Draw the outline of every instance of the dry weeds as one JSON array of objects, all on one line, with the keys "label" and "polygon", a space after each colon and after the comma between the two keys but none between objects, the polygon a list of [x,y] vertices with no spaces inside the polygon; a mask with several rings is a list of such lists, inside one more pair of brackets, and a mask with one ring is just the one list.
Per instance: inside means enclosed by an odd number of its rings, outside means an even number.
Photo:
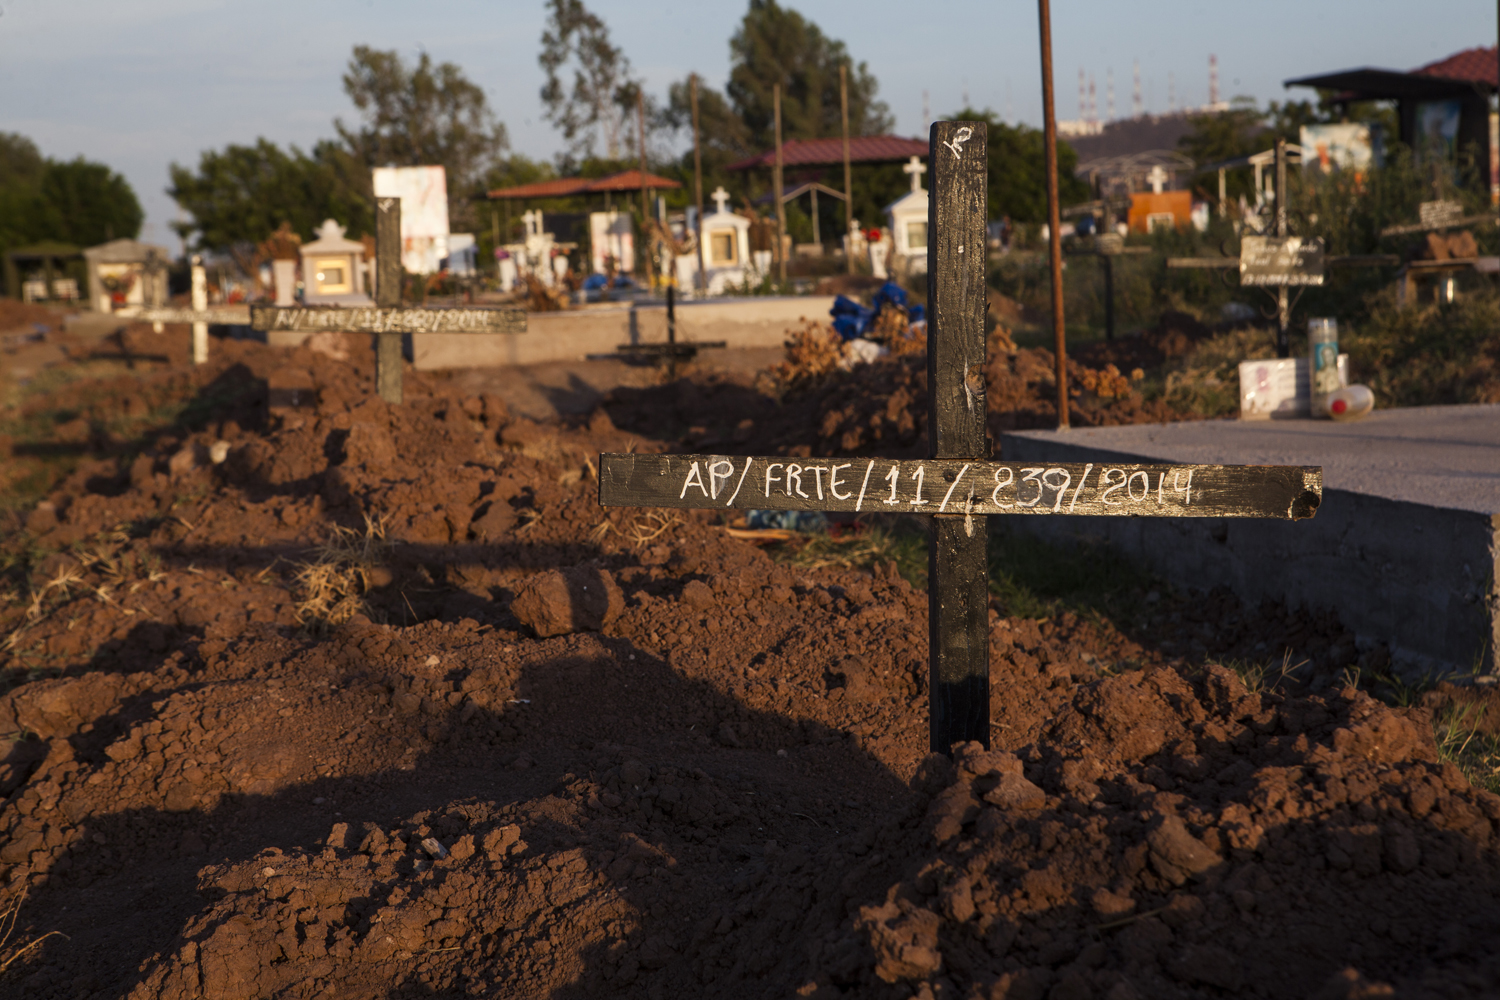
[{"label": "dry weeds", "polygon": [[368,614],[372,611],[363,597],[371,590],[374,571],[383,564],[388,550],[385,518],[372,518],[367,512],[364,531],[336,525],[310,561],[296,564],[293,580],[296,595],[295,614],[299,623],[313,631],[321,631],[348,621],[357,614]]},{"label": "dry weeds", "polygon": [[23,881],[22,890],[17,900],[7,909],[0,913],[0,975],[4,974],[17,961],[24,955],[48,939],[55,936],[66,939],[68,937],[55,929],[24,943],[19,940],[12,943],[19,917],[20,910],[26,899],[28,889]]}]

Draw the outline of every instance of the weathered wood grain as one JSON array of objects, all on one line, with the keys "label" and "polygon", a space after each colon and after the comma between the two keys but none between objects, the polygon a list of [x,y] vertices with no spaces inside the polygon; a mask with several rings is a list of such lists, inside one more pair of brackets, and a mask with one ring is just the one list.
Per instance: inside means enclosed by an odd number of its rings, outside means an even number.
[{"label": "weathered wood grain", "polygon": [[928,246],[928,364],[930,454],[939,458],[976,458],[987,454],[984,367],[986,349],[984,323],[986,308],[987,136],[985,122],[933,122],[930,133],[931,191],[929,197]]},{"label": "weathered wood grain", "polygon": [[[375,297],[378,308],[397,308],[401,307],[404,272],[401,261],[401,203],[399,198],[377,198],[376,203],[376,280]],[[400,405],[404,397],[402,363],[402,334],[397,332],[381,332],[376,335],[376,388],[378,396],[390,404]]]},{"label": "weathered wood grain", "polygon": [[[987,130],[984,122],[942,121],[932,123],[929,136],[928,304],[927,348],[930,455],[938,459],[976,460],[987,456],[984,366],[986,358],[985,315],[987,307]],[[954,743],[975,740],[989,747],[988,590],[986,521],[972,518],[939,518],[929,542],[930,749],[947,754]]]},{"label": "weathered wood grain", "polygon": [[456,333],[513,334],[524,333],[527,328],[526,312],[522,309],[499,307],[394,307],[284,307],[256,305],[250,309],[252,328],[265,331],[315,332],[330,331],[381,333]]},{"label": "weathered wood grain", "polygon": [[1050,465],[937,459],[803,458],[715,455],[602,454],[598,497],[602,505],[689,508],[804,510],[970,515],[1002,514],[1167,517],[1249,517],[1295,520],[1313,516],[1322,498],[1322,467],[1071,463]]}]

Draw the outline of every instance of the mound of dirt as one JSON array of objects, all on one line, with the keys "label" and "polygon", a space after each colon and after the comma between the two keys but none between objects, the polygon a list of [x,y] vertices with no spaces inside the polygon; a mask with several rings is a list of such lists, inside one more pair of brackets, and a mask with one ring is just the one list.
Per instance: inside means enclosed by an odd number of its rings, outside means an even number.
[{"label": "mound of dirt", "polygon": [[[136,391],[189,397],[181,418],[88,459],[0,542],[21,588],[0,606],[6,693],[0,700],[0,909],[22,905],[1,957],[55,929],[4,972],[0,987],[28,997],[736,997],[1015,998],[1484,996],[1500,988],[1494,949],[1497,799],[1439,760],[1427,709],[1393,709],[1333,680],[1355,651],[1336,621],[1226,598],[1159,598],[1144,628],[1063,613],[1035,621],[990,611],[993,749],[927,754],[927,601],[893,567],[796,569],[730,537],[710,514],[598,508],[593,464],[598,451],[656,450],[693,440],[820,449],[861,428],[853,448],[916,448],[922,366],[901,359],[783,404],[727,379],[688,378],[655,395],[620,396],[585,422],[542,425],[514,418],[495,397],[445,395],[443,379],[409,374],[403,407],[370,398],[368,367],[307,352],[216,342],[213,367],[142,376]],[[1214,654],[1294,647],[1313,657],[1313,684],[1250,691]],[[911,393],[878,425],[859,385]],[[800,430],[787,413],[867,413]],[[114,385],[96,387],[100,414],[127,404]],[[631,414],[665,414],[657,435],[629,425]]]}]

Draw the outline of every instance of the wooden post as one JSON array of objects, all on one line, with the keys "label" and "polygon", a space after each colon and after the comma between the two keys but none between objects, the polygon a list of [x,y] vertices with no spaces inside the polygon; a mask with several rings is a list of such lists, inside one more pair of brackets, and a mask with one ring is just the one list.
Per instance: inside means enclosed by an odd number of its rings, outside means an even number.
[{"label": "wooden post", "polygon": [[1057,392],[1058,430],[1069,428],[1068,392],[1066,370],[1066,345],[1060,227],[1060,214],[1052,62],[1050,39],[1050,13],[1048,0],[1038,0],[1040,29],[1041,65],[1043,94],[1045,164],[1048,202],[1050,267]]},{"label": "wooden post", "polygon": [[[401,220],[400,198],[379,198],[376,205],[376,307],[399,307],[402,301]],[[376,338],[376,386],[379,397],[388,403],[399,405],[403,400],[402,369],[402,333],[377,333]]]},{"label": "wooden post", "polygon": [[773,98],[775,141],[775,160],[773,181],[777,218],[776,246],[775,250],[778,263],[779,280],[784,283],[787,277],[787,266],[785,250],[785,239],[786,225],[783,195],[783,165],[781,111],[781,88],[779,83],[773,86]]},{"label": "wooden post", "polygon": [[[928,366],[930,455],[935,459],[987,459],[985,383],[987,132],[983,122],[936,122],[931,125],[929,161],[932,173],[928,226]],[[934,752],[948,753],[955,742],[976,740],[989,747],[987,520],[971,514],[976,482],[966,493],[964,511],[935,516],[929,554],[930,702],[930,745]]]},{"label": "wooden post", "polygon": [[[194,312],[201,312],[207,309],[206,274],[200,256],[194,255],[191,261],[191,306]],[[206,322],[195,321],[192,325],[192,357],[194,365],[206,363],[208,359],[208,326]]]},{"label": "wooden post", "polygon": [[[1275,221],[1277,238],[1284,239],[1287,235],[1287,200],[1286,139],[1278,136],[1275,147]],[[1278,287],[1277,295],[1278,317],[1277,348],[1278,358],[1290,358],[1289,330],[1290,318],[1289,291],[1285,284]]]},{"label": "wooden post", "polygon": [[842,147],[844,178],[844,216],[846,240],[846,256],[847,274],[855,274],[854,248],[855,244],[853,223],[852,202],[851,158],[848,113],[847,66],[840,64],[840,75],[842,134]]},{"label": "wooden post", "polygon": [[702,183],[698,97],[698,78],[695,72],[690,79],[691,108],[693,124],[694,158],[694,184],[697,224],[698,281],[700,293],[707,297],[708,286],[706,274],[707,259],[704,246],[704,230],[703,226],[704,210]]},{"label": "wooden post", "polygon": [[643,90],[637,91],[639,171],[641,187],[641,245],[637,250],[642,254],[648,290],[652,290],[654,285],[654,271],[651,252],[652,242],[649,234],[650,218],[648,190],[646,184],[646,151],[644,133],[644,107]]}]

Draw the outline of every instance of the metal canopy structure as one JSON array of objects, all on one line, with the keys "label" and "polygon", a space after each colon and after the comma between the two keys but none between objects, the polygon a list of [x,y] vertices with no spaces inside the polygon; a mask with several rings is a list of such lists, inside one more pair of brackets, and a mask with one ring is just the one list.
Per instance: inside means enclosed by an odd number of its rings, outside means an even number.
[{"label": "metal canopy structure", "polygon": [[39,262],[43,270],[49,299],[52,295],[54,276],[63,260],[82,259],[82,247],[57,241],[46,241],[39,243],[15,248],[6,253],[4,262],[5,294],[13,298],[21,298],[20,265],[25,262]]}]

